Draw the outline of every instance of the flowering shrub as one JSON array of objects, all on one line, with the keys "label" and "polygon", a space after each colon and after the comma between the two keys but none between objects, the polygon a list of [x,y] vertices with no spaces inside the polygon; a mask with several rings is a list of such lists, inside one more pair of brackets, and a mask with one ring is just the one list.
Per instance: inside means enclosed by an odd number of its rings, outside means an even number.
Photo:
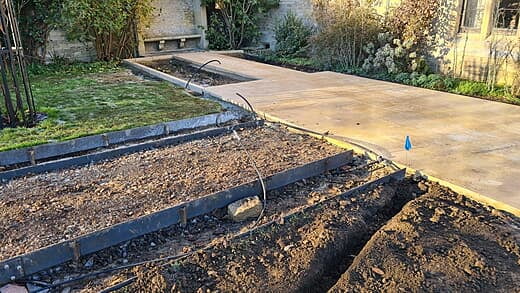
[{"label": "flowering shrub", "polygon": [[362,67],[365,72],[382,72],[392,74],[396,74],[402,72],[427,72],[427,66],[424,57],[419,55],[413,46],[413,42],[410,40],[402,41],[399,39],[393,39],[389,33],[380,33],[378,36],[378,41],[376,44],[372,43],[367,44],[364,49],[368,56],[365,60]]}]

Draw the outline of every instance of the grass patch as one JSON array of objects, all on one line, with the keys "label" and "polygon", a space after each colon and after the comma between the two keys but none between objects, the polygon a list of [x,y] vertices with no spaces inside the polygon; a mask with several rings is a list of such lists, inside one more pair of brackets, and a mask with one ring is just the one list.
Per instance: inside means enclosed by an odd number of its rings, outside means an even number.
[{"label": "grass patch", "polygon": [[91,64],[73,64],[65,66],[58,65],[30,67],[32,87],[38,112],[46,113],[49,118],[32,128],[26,128],[22,127],[0,130],[0,151],[25,147],[52,142],[63,141],[85,136],[149,125],[167,121],[185,119],[221,111],[220,104],[191,96],[182,90],[165,82],[149,81],[141,80],[113,63],[95,63]]}]

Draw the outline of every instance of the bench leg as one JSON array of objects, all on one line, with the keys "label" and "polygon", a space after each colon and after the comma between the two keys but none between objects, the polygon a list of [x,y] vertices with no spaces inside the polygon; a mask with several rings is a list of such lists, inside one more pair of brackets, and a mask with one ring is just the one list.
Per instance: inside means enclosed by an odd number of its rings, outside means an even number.
[{"label": "bench leg", "polygon": [[181,49],[185,47],[186,40],[187,39],[183,38],[179,40],[179,48]]},{"label": "bench leg", "polygon": [[165,40],[161,40],[160,42],[159,40],[158,46],[158,50],[161,51],[164,49],[165,45]]}]

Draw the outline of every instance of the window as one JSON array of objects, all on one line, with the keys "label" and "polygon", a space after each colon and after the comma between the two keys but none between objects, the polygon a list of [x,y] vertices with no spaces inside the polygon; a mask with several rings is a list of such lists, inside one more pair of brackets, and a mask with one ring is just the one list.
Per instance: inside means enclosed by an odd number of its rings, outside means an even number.
[{"label": "window", "polygon": [[500,29],[505,29],[516,30],[518,27],[520,7],[520,0],[498,0],[494,16],[494,27]]},{"label": "window", "polygon": [[465,0],[463,4],[462,15],[461,26],[461,30],[468,29],[480,29],[482,22],[483,13],[484,9],[484,0]]}]

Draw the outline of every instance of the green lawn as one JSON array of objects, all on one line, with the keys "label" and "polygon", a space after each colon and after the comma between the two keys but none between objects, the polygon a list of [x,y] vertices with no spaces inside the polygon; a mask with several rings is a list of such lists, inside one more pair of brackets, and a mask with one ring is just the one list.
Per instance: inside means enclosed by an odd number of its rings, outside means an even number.
[{"label": "green lawn", "polygon": [[22,127],[11,129],[7,128],[0,131],[0,151],[2,151],[52,142],[67,140],[84,136],[148,125],[166,121],[183,119],[217,112],[221,110],[220,104],[191,96],[182,90],[164,82],[142,80],[133,75],[127,70],[112,64],[98,63],[90,65],[75,65],[31,68],[31,82],[37,110],[46,114],[48,118],[33,128],[26,128]]}]

